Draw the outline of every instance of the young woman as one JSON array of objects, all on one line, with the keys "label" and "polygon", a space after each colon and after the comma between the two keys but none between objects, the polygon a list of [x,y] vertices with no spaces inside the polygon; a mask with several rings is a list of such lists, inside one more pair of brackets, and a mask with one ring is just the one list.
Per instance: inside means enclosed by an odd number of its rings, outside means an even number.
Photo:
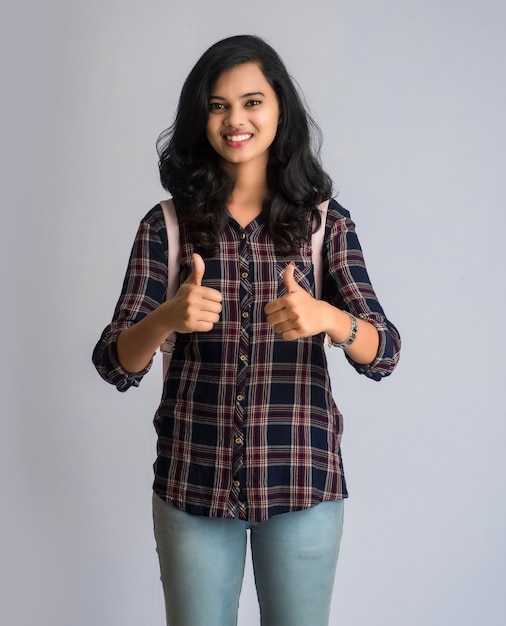
[{"label": "young woman", "polygon": [[[171,331],[178,333],[174,353],[154,422],[158,436],[153,503],[155,532],[169,625],[173,626],[236,625],[246,548],[246,530],[250,530],[253,564],[263,626],[320,626],[327,625],[342,527],[343,500],[347,495],[340,454],[342,419],[332,397],[324,345],[325,336],[342,349],[355,370],[377,381],[391,373],[398,361],[400,342],[396,328],[387,320],[370,283],[350,214],[331,198],[331,181],[321,166],[313,142],[315,128],[280,58],[261,38],[241,35],[220,41],[204,53],[184,83],[174,124],[159,139],[161,183],[173,196],[180,225],[180,287],[174,298],[165,301],[167,282],[167,235],[160,205],[151,210],[140,223],[115,315],[95,348],[93,359],[100,374],[121,391],[138,384],[150,367],[154,353]],[[315,300],[311,234],[322,222],[318,205],[330,199],[324,227],[322,299]]]}]

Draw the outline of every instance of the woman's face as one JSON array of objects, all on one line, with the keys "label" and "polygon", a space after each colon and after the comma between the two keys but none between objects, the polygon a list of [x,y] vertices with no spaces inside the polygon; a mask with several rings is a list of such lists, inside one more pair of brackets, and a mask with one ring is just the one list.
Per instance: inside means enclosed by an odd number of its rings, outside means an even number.
[{"label": "woman's face", "polygon": [[256,63],[248,62],[223,72],[212,87],[209,100],[209,114],[206,129],[206,135],[210,144],[226,163],[235,166],[247,163],[254,163],[265,169],[268,162],[269,149],[276,135],[280,114],[277,96]]}]

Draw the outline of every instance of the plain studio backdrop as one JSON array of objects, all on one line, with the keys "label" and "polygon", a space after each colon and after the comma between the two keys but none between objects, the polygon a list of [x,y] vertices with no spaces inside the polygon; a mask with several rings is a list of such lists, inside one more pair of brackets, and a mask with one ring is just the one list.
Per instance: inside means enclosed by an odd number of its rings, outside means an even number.
[{"label": "plain studio backdrop", "polygon": [[[250,33],[265,37],[279,52],[302,88],[325,137],[323,158],[343,205],[352,212],[378,297],[404,339],[400,365],[392,377],[378,384],[356,375],[338,350],[328,352],[335,397],[345,417],[343,456],[350,494],[330,624],[348,626],[499,626],[506,623],[505,568],[506,556],[504,355],[505,215],[504,189],[506,85],[504,78],[506,6],[502,0],[379,0],[275,1],[18,0],[2,3],[1,47],[2,339],[0,466],[1,485],[0,622],[6,626],[162,626],[165,617],[153,538],[150,505],[155,436],[151,422],[161,391],[160,357],[140,387],[122,395],[99,379],[90,362],[91,350],[112,314],[140,217],[166,195],[159,185],[154,145],[158,133],[171,123],[183,80],[205,47],[228,35]],[[240,608],[240,626],[259,624],[251,566],[248,562]]]}]

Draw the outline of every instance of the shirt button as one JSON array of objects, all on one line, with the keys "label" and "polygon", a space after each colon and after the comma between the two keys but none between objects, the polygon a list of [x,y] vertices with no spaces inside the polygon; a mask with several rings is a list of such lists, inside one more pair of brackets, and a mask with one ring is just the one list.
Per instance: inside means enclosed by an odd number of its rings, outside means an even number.
[{"label": "shirt button", "polygon": [[240,360],[244,362],[247,361],[247,356],[243,355],[240,355]]},{"label": "shirt button", "polygon": [[235,480],[233,484],[234,484],[234,487],[239,487],[240,485],[240,481],[236,480]]},{"label": "shirt button", "polygon": [[249,313],[245,311],[242,313],[242,317],[245,319],[249,318]]},{"label": "shirt button", "polygon": [[236,437],[235,442],[238,445],[242,445],[243,441],[241,437]]},{"label": "shirt button", "polygon": [[243,241],[246,237],[246,234],[245,233],[241,233],[240,237]]},{"label": "shirt button", "polygon": [[237,395],[237,399],[240,403],[244,398],[245,397],[241,394],[238,394],[240,395]]},{"label": "shirt button", "polygon": [[245,271],[246,272],[242,272],[241,277],[245,279],[248,278],[249,274],[249,273]]}]

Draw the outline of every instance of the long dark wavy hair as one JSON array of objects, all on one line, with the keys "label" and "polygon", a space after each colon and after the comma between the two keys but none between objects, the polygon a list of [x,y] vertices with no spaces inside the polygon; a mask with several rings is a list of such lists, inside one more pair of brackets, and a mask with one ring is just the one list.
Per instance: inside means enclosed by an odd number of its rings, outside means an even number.
[{"label": "long dark wavy hair", "polygon": [[239,65],[250,62],[258,63],[265,77],[277,95],[281,118],[277,133],[269,151],[267,178],[269,194],[264,203],[268,231],[280,254],[294,252],[320,223],[320,214],[316,206],[332,195],[332,182],[320,164],[321,131],[307,111],[300,96],[281,59],[271,46],[257,36],[243,35],[228,38],[216,43],[205,52],[191,71],[183,86],[174,123],[159,136],[157,143],[161,184],[174,197],[179,219],[187,230],[191,241],[206,256],[216,254],[219,248],[219,239],[227,223],[227,203],[234,186],[234,180],[220,165],[220,158],[209,143],[206,134],[211,89],[222,73]]}]

